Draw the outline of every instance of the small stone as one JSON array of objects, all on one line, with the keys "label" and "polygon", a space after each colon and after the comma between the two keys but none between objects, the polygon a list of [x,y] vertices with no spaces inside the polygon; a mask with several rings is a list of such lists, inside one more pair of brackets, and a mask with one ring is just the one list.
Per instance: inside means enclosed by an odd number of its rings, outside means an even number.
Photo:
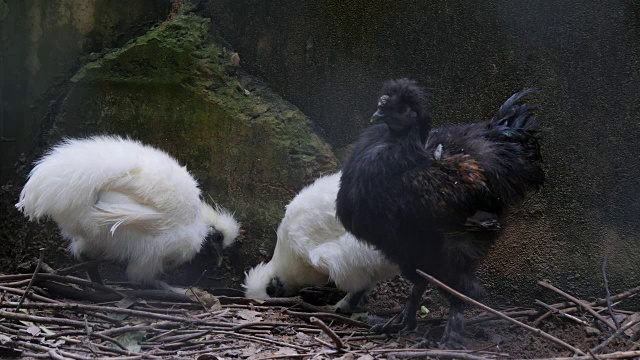
[{"label": "small stone", "polygon": [[585,332],[587,336],[597,336],[601,334],[601,331],[596,328],[592,327],[585,327]]},{"label": "small stone", "polygon": [[230,62],[231,65],[235,67],[239,66],[240,64],[240,58],[238,53],[236,52],[234,52],[231,57]]}]

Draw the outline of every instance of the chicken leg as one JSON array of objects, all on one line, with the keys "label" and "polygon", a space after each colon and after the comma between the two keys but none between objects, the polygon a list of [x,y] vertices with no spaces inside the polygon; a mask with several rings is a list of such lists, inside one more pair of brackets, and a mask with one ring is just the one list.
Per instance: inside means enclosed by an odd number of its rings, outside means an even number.
[{"label": "chicken leg", "polygon": [[[428,283],[420,280],[414,284],[413,288],[408,300],[403,309],[398,315],[394,316],[391,320],[384,324],[377,324],[372,327],[370,331],[377,333],[396,333],[401,331],[406,332],[415,330],[417,326],[416,312],[420,304],[420,300],[421,300]],[[400,322],[396,322],[399,316]]]}]

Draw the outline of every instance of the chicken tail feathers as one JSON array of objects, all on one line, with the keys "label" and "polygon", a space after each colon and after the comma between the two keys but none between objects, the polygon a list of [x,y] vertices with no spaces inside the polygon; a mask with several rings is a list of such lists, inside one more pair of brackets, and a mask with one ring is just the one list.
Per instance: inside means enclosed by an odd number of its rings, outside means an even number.
[{"label": "chicken tail feathers", "polygon": [[514,94],[500,107],[495,117],[488,124],[489,129],[494,130],[501,136],[503,141],[518,142],[528,144],[538,149],[539,154],[539,124],[533,113],[537,106],[521,103],[521,99],[535,92],[535,90],[530,88]]}]

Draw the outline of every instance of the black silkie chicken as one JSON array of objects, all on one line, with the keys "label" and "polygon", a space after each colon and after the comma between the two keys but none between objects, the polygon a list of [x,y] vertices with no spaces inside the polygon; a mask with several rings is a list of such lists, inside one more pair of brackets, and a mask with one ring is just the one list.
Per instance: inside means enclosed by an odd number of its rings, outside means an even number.
[{"label": "black silkie chicken", "polygon": [[[502,105],[492,120],[432,129],[427,109],[424,90],[411,80],[401,79],[386,82],[372,120],[382,120],[384,124],[375,125],[364,131],[344,167],[336,203],[338,217],[345,227],[359,239],[376,247],[400,266],[403,275],[413,283],[414,287],[397,323],[374,327],[374,331],[413,330],[417,324],[415,314],[428,282],[416,274],[416,269],[422,270],[469,297],[477,299],[483,296],[484,289],[474,272],[498,235],[497,229],[507,209],[522,202],[526,194],[539,188],[544,182],[544,173],[541,167],[538,124],[532,113],[533,107],[519,102],[531,89],[516,93]],[[442,339],[443,344],[463,329],[463,301],[448,295],[450,305],[448,321]]]}]

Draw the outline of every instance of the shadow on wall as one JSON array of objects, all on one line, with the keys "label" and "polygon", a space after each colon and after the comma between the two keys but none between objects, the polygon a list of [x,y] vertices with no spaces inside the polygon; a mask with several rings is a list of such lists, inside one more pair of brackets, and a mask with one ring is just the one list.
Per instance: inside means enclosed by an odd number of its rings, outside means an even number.
[{"label": "shadow on wall", "polygon": [[617,291],[640,281],[637,269],[640,264],[640,222],[636,221],[640,208],[640,169],[630,159],[637,159],[640,128],[640,6],[637,1],[621,0],[598,3],[580,0],[559,3],[549,0],[522,2],[499,0],[470,3],[462,0],[442,2],[410,1],[316,1],[282,0],[266,2],[254,0],[207,0],[205,10],[213,24],[240,54],[242,65],[266,79],[279,92],[306,112],[335,147],[341,148],[354,141],[373,111],[381,83],[388,78],[407,76],[417,80],[432,90],[432,107],[435,124],[463,122],[487,117],[513,92],[529,86],[539,88],[540,117],[549,130],[542,148],[549,182],[540,195],[533,197],[517,215],[485,266],[487,282],[501,288],[505,298],[511,298],[514,288],[533,292],[536,280],[547,277],[582,294],[601,295],[599,271],[603,254],[609,253],[611,284]]}]

